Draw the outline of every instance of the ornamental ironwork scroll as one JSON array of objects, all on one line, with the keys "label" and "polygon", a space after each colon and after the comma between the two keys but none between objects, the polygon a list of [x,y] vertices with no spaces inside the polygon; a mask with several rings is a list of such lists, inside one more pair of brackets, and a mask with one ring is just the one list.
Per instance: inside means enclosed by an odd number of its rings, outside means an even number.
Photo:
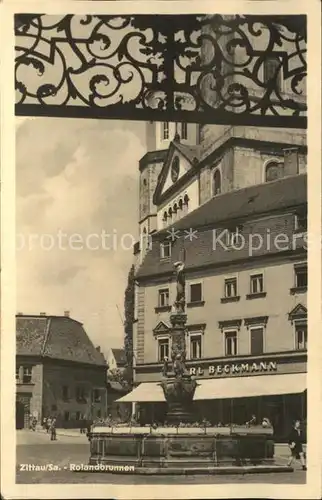
[{"label": "ornamental ironwork scroll", "polygon": [[16,46],[15,73],[16,97],[16,115],[67,116],[180,121],[207,123],[222,123],[306,128],[307,123],[306,82],[307,69],[306,58],[306,16],[289,16],[155,15],[101,16],[60,15],[16,15],[15,22]]}]

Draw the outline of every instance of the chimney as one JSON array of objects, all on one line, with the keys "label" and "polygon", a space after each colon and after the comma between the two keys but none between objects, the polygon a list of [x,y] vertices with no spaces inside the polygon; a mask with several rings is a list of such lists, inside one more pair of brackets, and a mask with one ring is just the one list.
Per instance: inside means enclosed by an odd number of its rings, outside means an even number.
[{"label": "chimney", "polygon": [[101,350],[100,346],[97,346],[96,349],[100,354]]},{"label": "chimney", "polygon": [[46,312],[40,312],[40,316],[46,316]]},{"label": "chimney", "polygon": [[69,318],[70,316],[70,311],[66,310],[65,312],[64,310],[64,316]]},{"label": "chimney", "polygon": [[23,314],[23,312],[17,312],[17,316],[22,316]]},{"label": "chimney", "polygon": [[291,147],[293,148],[288,148],[284,149],[284,177],[296,175],[299,173],[298,147]]}]

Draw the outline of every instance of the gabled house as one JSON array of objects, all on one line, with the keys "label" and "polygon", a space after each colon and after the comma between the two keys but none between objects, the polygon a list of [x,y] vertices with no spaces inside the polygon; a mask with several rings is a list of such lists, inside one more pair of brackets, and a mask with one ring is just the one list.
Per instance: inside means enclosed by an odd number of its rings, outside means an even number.
[{"label": "gabled house", "polygon": [[106,376],[107,366],[106,361],[99,347],[95,348],[81,323],[71,318],[67,312],[62,316],[54,316],[43,313],[39,315],[31,315],[17,314],[16,319],[16,428],[29,427],[30,417],[36,417],[39,424],[44,417],[55,416],[57,420],[57,427],[80,427],[85,421],[106,417]]}]

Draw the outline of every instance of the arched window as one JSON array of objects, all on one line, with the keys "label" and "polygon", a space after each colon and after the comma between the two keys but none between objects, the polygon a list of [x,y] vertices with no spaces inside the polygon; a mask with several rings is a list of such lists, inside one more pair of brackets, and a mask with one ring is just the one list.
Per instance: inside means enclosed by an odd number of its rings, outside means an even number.
[{"label": "arched window", "polygon": [[168,140],[169,138],[169,122],[163,122],[162,127],[162,139],[164,140]]},{"label": "arched window", "polygon": [[147,231],[145,227],[144,227],[142,232],[141,239],[141,249],[144,254],[147,248],[148,239],[147,235]]},{"label": "arched window", "polygon": [[267,164],[265,168],[265,182],[267,182],[277,180],[283,177],[284,177],[284,165],[275,161],[272,161]]},{"label": "arched window", "polygon": [[184,122],[182,123],[181,124],[181,138],[184,140],[186,140],[188,136],[187,125],[187,124],[188,123]]},{"label": "arched window", "polygon": [[188,212],[189,202],[189,198],[187,194],[186,193],[183,199],[183,210],[185,214]]},{"label": "arched window", "polygon": [[218,168],[214,171],[213,176],[213,196],[215,196],[221,193],[221,173],[219,168]]},{"label": "arched window", "polygon": [[167,212],[164,212],[163,217],[163,225],[166,226],[167,224],[168,215]]},{"label": "arched window", "polygon": [[174,220],[177,220],[178,212],[178,206],[176,202],[173,207],[173,216]]},{"label": "arched window", "polygon": [[171,221],[172,218],[172,208],[170,207],[168,211],[168,216]]},{"label": "arched window", "polygon": [[180,198],[178,204],[179,210],[182,210],[183,208],[183,200],[181,199]]}]

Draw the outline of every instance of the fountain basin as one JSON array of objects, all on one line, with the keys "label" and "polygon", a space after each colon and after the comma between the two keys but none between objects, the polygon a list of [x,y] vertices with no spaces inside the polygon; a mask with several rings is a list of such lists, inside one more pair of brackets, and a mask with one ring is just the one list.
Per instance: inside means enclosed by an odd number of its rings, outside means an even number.
[{"label": "fountain basin", "polygon": [[294,470],[289,467],[276,465],[274,459],[274,443],[271,429],[255,429],[225,427],[211,428],[173,428],[169,427],[154,429],[147,427],[117,428],[97,427],[92,430],[90,442],[90,465],[103,465],[112,472],[126,472],[146,474],[206,474],[231,474],[261,472],[288,472]]}]

